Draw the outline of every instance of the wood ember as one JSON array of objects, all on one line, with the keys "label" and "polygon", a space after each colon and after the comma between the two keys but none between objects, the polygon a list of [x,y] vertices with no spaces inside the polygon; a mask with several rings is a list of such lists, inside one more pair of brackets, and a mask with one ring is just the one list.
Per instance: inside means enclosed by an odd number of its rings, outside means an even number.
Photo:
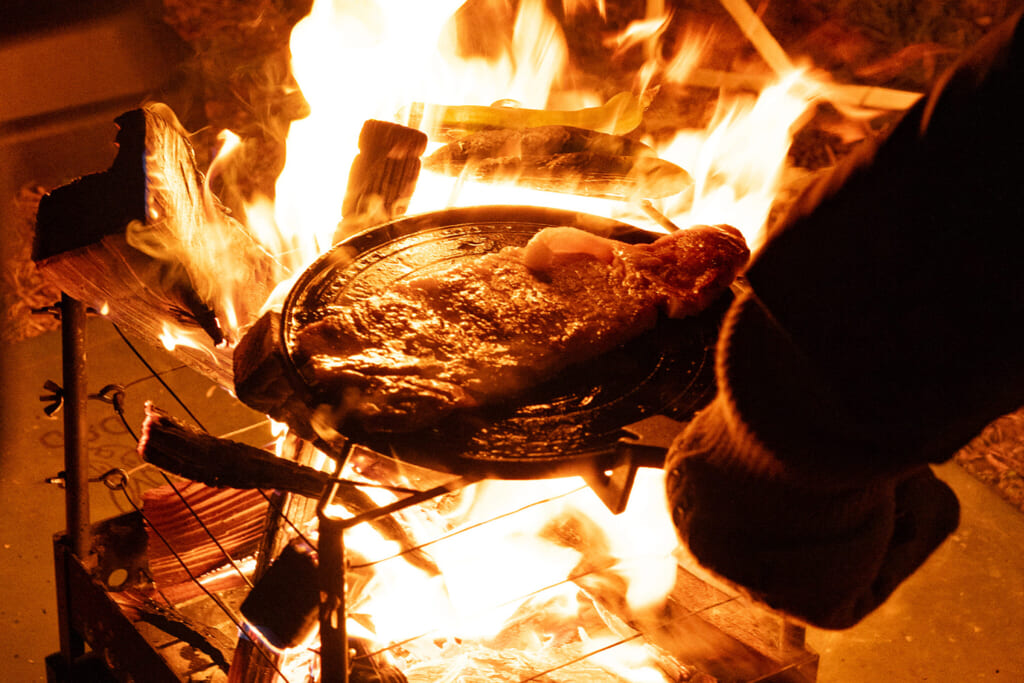
[{"label": "wood ember", "polygon": [[[118,154],[109,170],[87,176],[52,191],[40,201],[33,257],[45,278],[60,290],[98,310],[109,310],[109,317],[139,339],[158,340],[168,325],[204,332],[211,345],[218,345],[232,335],[232,318],[247,323],[263,303],[279,277],[273,259],[203,187],[203,178],[196,166],[191,144],[172,111],[164,105],[151,105],[119,116]],[[230,359],[224,353],[208,349],[183,352],[183,359],[217,381],[229,380]],[[234,310],[229,314],[225,302],[230,299]]]},{"label": "wood ember", "polygon": [[629,138],[567,126],[552,125],[518,129],[485,130],[464,137],[440,148],[423,162],[427,170],[453,176],[464,175],[482,182],[509,182],[529,188],[611,198],[664,197],[680,193],[693,183],[687,171],[671,163],[657,158],[653,149]]}]

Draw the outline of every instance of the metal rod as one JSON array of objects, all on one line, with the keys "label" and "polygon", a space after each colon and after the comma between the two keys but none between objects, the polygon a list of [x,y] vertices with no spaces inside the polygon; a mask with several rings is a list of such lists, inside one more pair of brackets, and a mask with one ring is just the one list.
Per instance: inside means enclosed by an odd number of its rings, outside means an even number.
[{"label": "metal rod", "polygon": [[[468,475],[450,481],[427,490],[415,492],[394,502],[359,514],[341,521],[343,530],[365,522],[380,518],[451,492],[458,490],[477,482],[481,477]],[[335,479],[333,490],[335,494],[341,485],[353,483],[346,480]]]},{"label": "metal rod", "polygon": [[90,550],[90,506],[88,486],[89,461],[85,447],[86,407],[87,402],[85,333],[86,305],[62,293],[61,309],[63,393],[64,405],[64,441],[66,504],[66,529],[72,553],[81,559],[86,558]]},{"label": "metal rod", "polygon": [[344,543],[345,520],[330,516],[326,509],[337,493],[340,483],[336,481],[326,490],[317,510],[319,529],[318,554],[319,558],[318,575],[320,591],[320,651],[322,683],[348,683],[348,646],[346,626]]}]

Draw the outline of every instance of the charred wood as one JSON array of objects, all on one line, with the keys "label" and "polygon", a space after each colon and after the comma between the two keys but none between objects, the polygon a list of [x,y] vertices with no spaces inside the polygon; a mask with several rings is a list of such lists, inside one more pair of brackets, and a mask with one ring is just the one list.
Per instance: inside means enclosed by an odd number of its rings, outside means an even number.
[{"label": "charred wood", "polygon": [[453,176],[464,176],[481,182],[506,182],[534,189],[619,199],[663,197],[681,193],[692,185],[692,179],[685,170],[676,165],[658,158],[653,149],[644,144],[623,136],[607,134],[569,126],[551,125],[529,128],[488,130],[472,134],[445,145],[424,160],[426,170]]},{"label": "charred wood", "polygon": [[219,438],[184,423],[147,403],[146,419],[138,449],[143,460],[176,475],[217,488],[245,489],[250,488],[278,489],[315,498],[320,497],[330,480],[330,476],[313,468],[280,458],[259,448],[227,439]]},{"label": "charred wood", "polygon": [[[147,404],[147,417],[139,449],[142,459],[172,473],[213,487],[237,489],[256,488],[273,488],[319,499],[332,479],[328,474],[300,464],[274,456],[258,448],[214,436],[190,426]],[[370,519],[368,523],[386,538],[398,543],[410,563],[431,574],[439,574],[439,569],[426,552],[418,548],[414,540],[392,516],[386,515]],[[342,482],[336,501],[354,514],[371,513],[380,506],[354,483]]]},{"label": "charred wood", "polygon": [[240,341],[233,354],[233,368],[234,388],[238,399],[251,408],[287,425],[298,436],[311,442],[318,440],[318,436],[312,425],[313,417],[311,408],[312,398],[299,382],[292,381],[288,366],[289,361],[281,347],[281,314],[275,311],[268,311],[247,331]]},{"label": "charred wood", "polygon": [[353,161],[342,209],[343,219],[335,236],[335,241],[364,228],[389,221],[405,213],[414,192],[421,166],[420,158],[426,149],[427,135],[415,129],[385,121],[369,120],[364,123],[359,139],[359,153]]}]

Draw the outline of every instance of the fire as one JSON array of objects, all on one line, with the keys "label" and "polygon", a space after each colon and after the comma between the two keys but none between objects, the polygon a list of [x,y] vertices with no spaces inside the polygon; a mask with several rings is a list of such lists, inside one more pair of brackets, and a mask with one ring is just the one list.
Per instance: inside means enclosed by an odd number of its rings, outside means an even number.
[{"label": "fire", "polygon": [[[623,514],[613,516],[589,489],[577,478],[524,482],[484,481],[445,498],[403,511],[398,517],[439,569],[437,575],[409,562],[399,545],[363,523],[346,532],[346,544],[354,555],[348,574],[350,633],[395,656],[410,680],[435,680],[441,669],[450,681],[477,671],[512,646],[516,649],[517,662],[506,661],[495,680],[514,680],[565,663],[566,658],[598,656],[593,663],[607,672],[607,680],[669,681],[657,654],[636,638],[636,633],[609,607],[625,596],[629,609],[639,612],[652,607],[672,586],[676,577],[675,535],[660,495],[661,472],[643,471],[637,484],[639,491]],[[582,612],[593,612],[581,621]]]},{"label": "fire", "polygon": [[760,245],[769,212],[780,189],[786,155],[795,130],[808,108],[808,97],[800,72],[795,71],[780,82],[767,87],[755,98],[737,99],[731,103],[720,103],[709,131],[682,132],[662,151],[662,155],[693,171],[696,180],[693,198],[669,198],[662,211],[683,225],[727,223],[740,229],[753,249]]},{"label": "fire", "polygon": [[209,353],[213,359],[213,356],[206,344],[206,339],[201,332],[191,328],[187,328],[164,321],[159,339],[165,349],[169,351],[174,351],[181,346]]},{"label": "fire", "polygon": [[[613,102],[601,93],[579,87],[563,28],[541,0],[524,0],[506,25],[492,18],[509,16],[512,3],[483,3],[488,11],[471,12],[458,1],[423,3],[382,0],[374,2],[318,2],[292,32],[292,69],[312,112],[307,118],[293,122],[287,142],[287,163],[277,182],[274,205],[248,207],[249,222],[262,235],[276,234],[291,263],[306,263],[331,245],[342,214],[341,204],[362,123],[369,119],[391,120],[436,133],[439,117],[456,115],[515,116],[522,126],[547,122],[528,113],[539,112],[555,121],[623,134],[636,130],[642,119],[642,110],[660,83],[684,82],[695,70],[709,39],[696,33],[681,41],[675,54],[665,59],[658,47],[671,17],[657,2],[620,33],[603,36],[608,49],[622,51],[646,43],[648,59],[640,69],[636,94],[621,93],[636,109],[616,109],[615,118],[601,124],[599,111]],[[661,158],[678,164],[695,178],[695,191],[657,203],[659,212],[680,226],[701,222],[728,222],[740,228],[752,244],[758,243],[779,184],[793,130],[814,99],[808,89],[793,86],[807,79],[795,70],[781,82],[765,89],[753,104],[748,96],[720,103],[721,113],[707,130],[682,131],[675,140],[651,142]],[[408,212],[413,213],[493,203],[543,205],[624,219],[660,231],[635,201],[615,201],[449,178],[423,172]],[[464,44],[472,31],[500,31],[475,51],[460,44],[460,27]],[[603,4],[572,2],[563,8],[567,15],[604,10]],[[446,140],[435,134],[428,153]]]},{"label": "fire", "polygon": [[[640,138],[663,159],[682,167],[693,179],[693,187],[679,195],[651,201],[641,196],[617,200],[534,190],[422,172],[408,211],[413,213],[484,204],[525,204],[577,210],[623,220],[659,232],[668,221],[680,225],[728,223],[740,229],[754,248],[761,242],[770,211],[781,186],[792,136],[821,92],[804,72],[777,58],[771,65],[785,71],[755,94],[723,95],[710,126],[656,139],[642,128],[645,107],[657,96],[659,86],[718,78],[699,69],[711,38],[693,32],[680,41],[676,54],[665,56],[660,46],[672,18],[658,1],[619,34],[602,36],[607,49],[623,54],[641,46],[645,57],[631,91],[612,96],[584,85],[593,82],[577,74],[564,31],[543,0],[522,0],[513,16],[512,3],[493,0],[477,3],[488,11],[473,13],[456,0],[446,2],[319,0],[291,34],[293,72],[312,113],[292,123],[287,142],[287,164],[277,181],[275,201],[258,200],[245,208],[247,227],[282,266],[282,282],[271,304],[303,266],[332,245],[342,214],[343,197],[363,124],[371,118],[416,127],[431,135],[427,154],[447,141],[454,128],[506,121],[515,126],[554,122]],[[660,473],[642,470],[626,513],[615,517],[579,480],[488,482],[396,515],[439,571],[408,562],[408,550],[364,522],[346,532],[345,543],[353,557],[348,579],[350,633],[397,658],[411,680],[451,680],[486,669],[485,664],[513,643],[524,653],[522,671],[542,671],[555,654],[589,660],[608,674],[608,680],[672,681],[663,664],[604,603],[610,599],[634,615],[657,609],[677,579],[676,536],[664,503]],[[603,2],[564,1],[564,15],[606,11]],[[395,500],[379,490],[368,489],[381,505]],[[489,29],[481,45],[465,38]]]}]

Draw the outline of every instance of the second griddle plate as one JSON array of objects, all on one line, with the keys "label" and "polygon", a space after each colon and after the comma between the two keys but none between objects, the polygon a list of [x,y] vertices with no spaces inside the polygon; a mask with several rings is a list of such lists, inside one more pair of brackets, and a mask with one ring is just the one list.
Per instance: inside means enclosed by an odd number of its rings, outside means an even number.
[{"label": "second griddle plate", "polygon": [[[341,432],[350,442],[416,465],[465,476],[517,479],[603,473],[624,464],[660,465],[664,447],[633,447],[645,437],[630,438],[631,425],[659,415],[671,424],[685,421],[710,400],[714,390],[713,349],[724,306],[723,301],[701,315],[681,320],[662,318],[654,329],[598,358],[559,373],[542,384],[502,404],[453,413],[432,428],[411,433],[368,433],[353,422],[341,425]],[[400,219],[342,241],[309,267],[293,286],[282,311],[282,343],[296,381],[317,392],[292,359],[295,335],[301,327],[361,298],[376,295],[398,280],[449,265],[452,261],[522,244],[543,227],[568,225],[629,242],[651,241],[658,236],[625,224],[595,216],[545,208],[514,206],[484,206],[447,210]]]}]

